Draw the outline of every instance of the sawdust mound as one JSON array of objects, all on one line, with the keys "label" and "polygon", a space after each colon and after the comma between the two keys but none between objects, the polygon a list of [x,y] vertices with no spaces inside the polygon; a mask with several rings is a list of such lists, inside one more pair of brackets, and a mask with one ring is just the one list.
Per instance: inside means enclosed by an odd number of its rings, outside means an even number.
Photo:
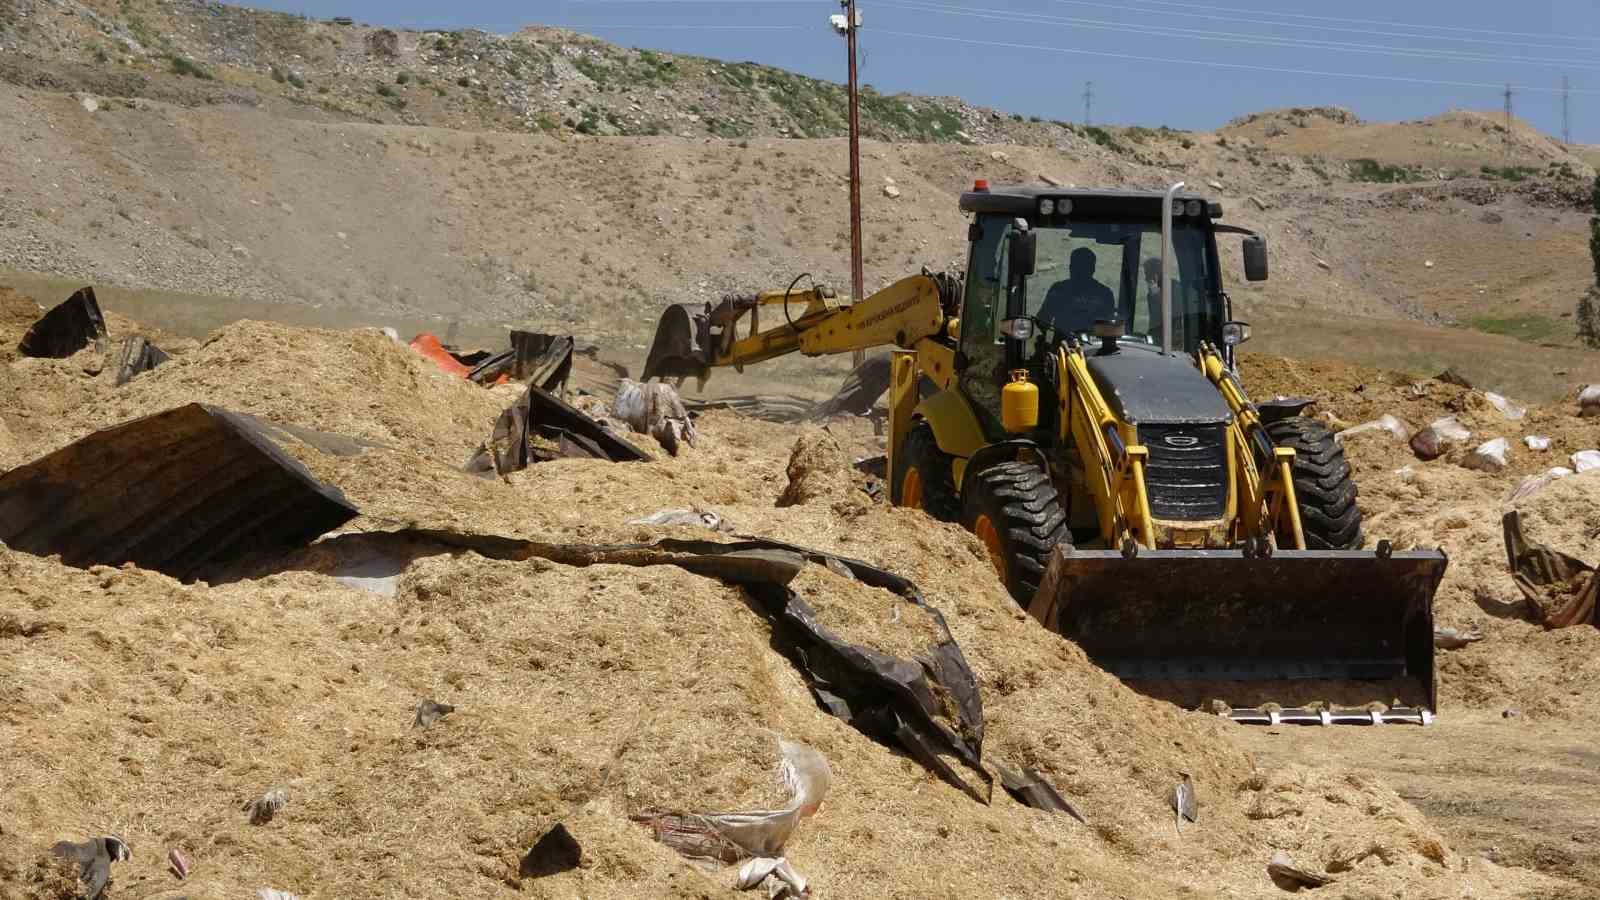
[{"label": "sawdust mound", "polygon": [[795,506],[825,499],[842,499],[854,493],[853,481],[847,461],[837,440],[825,429],[811,429],[802,433],[794,442],[786,472],[789,482],[776,504],[781,507]]},{"label": "sawdust mound", "polygon": [[[1495,710],[1513,707],[1532,715],[1570,717],[1588,713],[1586,699],[1600,676],[1600,629],[1581,627],[1548,632],[1531,621],[1530,611],[1508,572],[1501,522],[1512,492],[1523,477],[1566,463],[1571,452],[1600,446],[1600,427],[1577,416],[1576,403],[1529,407],[1522,420],[1509,420],[1478,391],[1411,374],[1379,371],[1342,363],[1248,356],[1241,365],[1252,396],[1291,395],[1317,399],[1310,412],[1340,428],[1392,414],[1419,428],[1442,416],[1453,415],[1474,433],[1467,446],[1501,436],[1512,442],[1509,468],[1496,474],[1461,467],[1464,450],[1425,463],[1416,459],[1404,442],[1379,431],[1350,439],[1345,448],[1357,478],[1368,546],[1385,537],[1398,548],[1439,547],[1451,558],[1435,604],[1436,624],[1481,632],[1485,639],[1461,649],[1437,652],[1442,711],[1459,706]],[[1518,503],[1530,538],[1600,564],[1600,472],[1556,480]],[[1535,453],[1521,442],[1525,434],[1551,437],[1551,450]]]},{"label": "sawdust mound", "polygon": [[[196,862],[186,893],[199,897],[242,896],[265,884],[308,896],[387,897],[398,887],[421,896],[730,896],[731,873],[698,871],[627,819],[650,808],[713,811],[771,804],[778,737],[810,743],[830,760],[836,780],[821,813],[803,824],[785,851],[822,896],[1144,896],[1185,892],[1275,897],[1262,867],[1274,848],[1348,866],[1340,881],[1357,894],[1520,896],[1553,882],[1458,856],[1394,793],[1343,769],[1260,772],[1219,720],[1139,697],[1024,616],[996,582],[976,538],[913,511],[855,502],[775,506],[789,482],[783,456],[804,432],[714,413],[701,419],[703,440],[678,458],[626,464],[562,459],[498,480],[477,479],[453,468],[499,408],[487,401],[482,422],[470,410],[476,388],[440,379],[374,335],[241,325],[225,331],[101,415],[109,421],[203,398],[283,421],[397,444],[345,458],[294,450],[369,512],[356,528],[402,521],[560,541],[642,540],[685,532],[626,523],[661,507],[709,506],[741,530],[854,556],[914,579],[947,620],[979,679],[986,715],[985,757],[1037,769],[1085,813],[1090,825],[1023,807],[996,786],[991,805],[978,804],[906,757],[822,711],[769,625],[742,590],[670,567],[566,566],[441,552],[410,563],[391,598],[344,586],[322,572],[338,561],[307,553],[226,585],[185,584],[135,568],[79,570],[0,548],[0,658],[0,745],[8,748],[0,824],[12,860],[38,859],[53,841],[116,830],[136,849],[114,874],[131,896],[165,885],[163,850],[182,846]],[[888,597],[806,571],[797,586],[841,605],[851,637],[903,651],[912,642]],[[517,861],[546,828],[563,821],[585,849],[578,870],[518,883]],[[1192,773],[1201,793],[1201,823],[1176,833],[1165,797],[1181,771]],[[290,803],[269,825],[251,826],[239,806],[272,786],[286,789]],[[39,446],[60,446],[95,419],[83,412],[36,425]],[[457,707],[427,730],[412,727],[413,710],[426,697]],[[68,366],[37,371],[39,390],[86,380]],[[0,869],[0,892],[28,895],[21,868]],[[872,441],[865,425],[837,440],[840,453]],[[1299,811],[1257,817],[1263,794]],[[1332,851],[1317,857],[1305,851],[1330,834]]]}]

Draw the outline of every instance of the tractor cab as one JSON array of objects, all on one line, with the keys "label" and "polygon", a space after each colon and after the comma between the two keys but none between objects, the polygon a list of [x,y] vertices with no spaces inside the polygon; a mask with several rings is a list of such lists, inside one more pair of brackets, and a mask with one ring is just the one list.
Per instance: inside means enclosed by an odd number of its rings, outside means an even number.
[{"label": "tractor cab", "polygon": [[[1250,281],[1266,279],[1265,242],[1256,234],[1216,223],[1223,213],[1220,203],[1191,193],[1148,191],[1086,191],[1037,186],[990,187],[981,181],[960,197],[961,210],[973,215],[968,234],[970,251],[960,328],[959,384],[992,435],[1001,435],[1000,396],[1013,371],[1028,370],[1031,380],[1049,391],[1048,353],[1061,341],[1122,352],[1158,354],[1165,348],[1187,357],[1205,344],[1222,348],[1231,366],[1234,346],[1248,338],[1248,326],[1231,320],[1231,304],[1222,284],[1215,234],[1222,231],[1245,234],[1245,274]],[[1165,261],[1170,318],[1163,314],[1163,209],[1170,203],[1170,248]],[[1048,414],[1052,398],[1041,397],[1041,410]]]}]

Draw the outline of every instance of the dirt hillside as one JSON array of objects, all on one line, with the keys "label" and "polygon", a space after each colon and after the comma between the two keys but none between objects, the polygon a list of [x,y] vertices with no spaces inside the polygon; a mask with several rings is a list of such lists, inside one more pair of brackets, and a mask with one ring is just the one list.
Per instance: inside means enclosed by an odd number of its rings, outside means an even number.
[{"label": "dirt hillside", "polygon": [[[659,507],[709,506],[738,529],[859,557],[916,580],[945,617],[980,679],[990,757],[1038,769],[1084,813],[1089,825],[1022,807],[1000,791],[983,806],[821,710],[742,591],[673,569],[501,562],[466,553],[433,553],[410,564],[390,598],[336,581],[343,544],[280,560],[237,582],[187,585],[133,567],[78,569],[0,549],[0,734],[13,751],[0,794],[0,896],[36,896],[46,874],[34,864],[52,841],[115,830],[135,848],[133,861],[116,865],[114,896],[171,896],[179,887],[162,871],[167,848],[183,847],[196,862],[185,896],[228,898],[268,885],[310,897],[445,895],[724,896],[732,870],[696,870],[626,819],[651,807],[712,811],[772,802],[777,738],[804,741],[828,757],[835,779],[821,814],[804,822],[786,851],[820,896],[1143,895],[1276,896],[1263,864],[1279,848],[1357,896],[1578,896],[1576,886],[1458,852],[1421,814],[1370,775],[1337,767],[1257,766],[1218,719],[1140,698],[1020,614],[998,586],[978,541],[959,529],[872,502],[842,478],[801,505],[779,508],[791,447],[816,433],[713,413],[700,420],[701,443],[678,457],[633,464],[568,461],[538,465],[503,482],[462,474],[459,451],[485,436],[503,395],[448,378],[379,334],[300,330],[247,323],[227,329],[119,390],[82,355],[56,365],[7,362],[8,396],[80,397],[56,412],[0,410],[21,458],[33,458],[93,428],[193,400],[221,402],[285,423],[340,431],[388,445],[338,459],[296,444],[292,451],[367,512],[357,530],[413,524],[557,541],[625,541],[686,532],[625,524]],[[543,879],[517,878],[518,859],[554,823],[564,821],[585,849],[580,868]],[[851,589],[840,626],[895,647],[898,600]],[[1201,821],[1176,832],[1165,798],[1180,771],[1192,774],[1201,794]],[[270,824],[251,826],[240,806],[273,786],[286,790],[289,804]],[[412,727],[412,711],[426,697],[458,707],[429,729]],[[841,461],[874,440],[863,425],[840,425]],[[805,589],[839,603],[822,572]]]}]

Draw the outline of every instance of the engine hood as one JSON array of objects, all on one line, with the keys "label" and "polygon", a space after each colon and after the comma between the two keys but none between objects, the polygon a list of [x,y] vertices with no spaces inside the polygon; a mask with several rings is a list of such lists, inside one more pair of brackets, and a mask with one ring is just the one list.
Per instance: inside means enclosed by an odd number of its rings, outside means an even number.
[{"label": "engine hood", "polygon": [[1122,420],[1131,424],[1219,424],[1231,422],[1232,414],[1221,394],[1186,355],[1165,356],[1156,348],[1124,342],[1115,354],[1086,353],[1087,368],[1110,408]]}]

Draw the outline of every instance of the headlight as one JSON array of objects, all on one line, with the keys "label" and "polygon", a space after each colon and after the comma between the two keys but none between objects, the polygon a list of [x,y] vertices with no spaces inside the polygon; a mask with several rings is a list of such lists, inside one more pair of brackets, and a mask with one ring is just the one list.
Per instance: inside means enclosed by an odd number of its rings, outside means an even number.
[{"label": "headlight", "polygon": [[1056,211],[1058,215],[1069,215],[1072,209],[1072,201],[1068,198],[1059,198],[1055,201]]},{"label": "headlight", "polygon": [[1174,199],[1172,206],[1172,214],[1176,217],[1180,217],[1184,215],[1185,211],[1185,202],[1180,199]]},{"label": "headlight", "polygon": [[1235,321],[1231,321],[1224,324],[1222,330],[1222,338],[1225,346],[1236,346],[1249,340],[1251,333],[1249,324]]},{"label": "headlight", "polygon": [[1199,217],[1203,209],[1203,203],[1199,200],[1188,200],[1185,205],[1185,213],[1191,217]]},{"label": "headlight", "polygon": [[1039,213],[1044,216],[1051,216],[1055,211],[1055,203],[1053,199],[1049,198],[1041,198],[1038,205]]}]

